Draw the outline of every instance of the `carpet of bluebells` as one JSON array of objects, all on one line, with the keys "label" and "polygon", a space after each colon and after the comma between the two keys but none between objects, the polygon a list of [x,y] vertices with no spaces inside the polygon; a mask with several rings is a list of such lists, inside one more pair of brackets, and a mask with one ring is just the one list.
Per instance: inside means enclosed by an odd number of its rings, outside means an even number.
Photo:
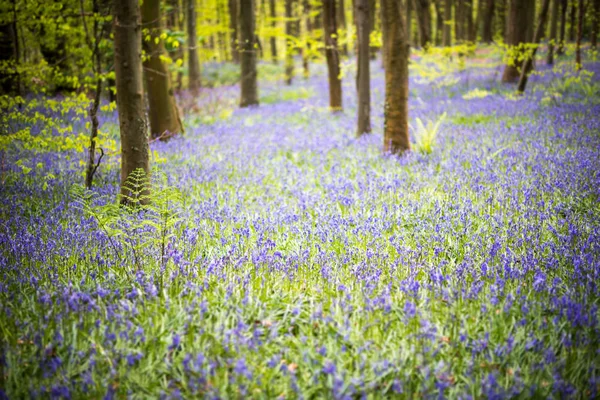
[{"label": "carpet of bluebells", "polygon": [[[324,67],[316,65],[308,81],[298,77],[290,89],[270,80],[260,86],[263,103],[259,108],[235,109],[231,115],[205,123],[189,113],[185,136],[151,144],[154,164],[181,198],[177,206],[178,219],[161,247],[151,242],[132,258],[130,241],[153,234],[153,227],[107,231],[74,198],[72,185],[82,182],[84,152],[34,151],[16,143],[0,153],[0,267],[1,397],[16,398],[395,398],[592,398],[600,396],[600,94],[575,88],[552,93],[563,81],[573,59],[564,59],[554,71],[540,63],[524,97],[513,96],[514,87],[500,84],[501,59],[487,56],[472,58],[444,84],[420,77],[418,67],[426,62],[415,56],[411,70],[410,120],[436,121],[446,111],[432,153],[415,151],[401,157],[382,154],[384,77],[379,60],[372,63],[373,135],[355,138],[356,96],[351,62],[344,79],[344,113],[332,115],[327,109],[327,82]],[[114,202],[118,190],[119,154],[108,154],[100,165],[93,191],[96,204]],[[236,86],[205,90],[235,104],[239,93]],[[587,87],[599,88],[600,63],[587,59],[585,70],[593,72]],[[101,115],[103,127],[117,126],[117,111]],[[147,218],[142,212],[128,218]]]}]

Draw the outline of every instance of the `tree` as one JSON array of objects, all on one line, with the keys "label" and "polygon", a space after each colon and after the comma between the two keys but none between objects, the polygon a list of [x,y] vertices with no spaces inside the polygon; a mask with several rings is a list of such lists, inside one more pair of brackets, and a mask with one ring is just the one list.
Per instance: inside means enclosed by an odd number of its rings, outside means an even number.
[{"label": "tree", "polygon": [[491,43],[493,40],[493,21],[495,5],[495,0],[487,0],[487,5],[484,12],[481,8],[479,13],[483,13],[483,24],[482,37],[482,41],[486,43]]},{"label": "tree", "polygon": [[434,41],[436,45],[440,45],[442,42],[442,32],[444,28],[444,21],[443,12],[440,4],[443,0],[433,0],[435,10],[436,14],[436,29],[434,37]]},{"label": "tree", "polygon": [[507,44],[509,45],[510,59],[505,67],[502,79],[503,82],[515,82],[519,79],[520,75],[519,69],[522,63],[522,57],[519,57],[519,53],[522,52],[522,44],[526,43],[529,18],[529,14],[528,9],[532,0],[509,0],[510,2],[508,19],[507,24]]},{"label": "tree", "polygon": [[146,53],[145,59],[143,63],[148,97],[149,108],[150,130],[152,137],[165,139],[176,134],[183,132],[183,129],[170,80],[170,75],[167,67],[161,57],[165,55],[164,41],[161,37],[163,32],[162,25],[162,18],[160,6],[160,0],[144,0],[141,8],[143,25],[149,32],[149,38],[143,41],[143,47]]},{"label": "tree", "polygon": [[241,94],[240,107],[246,107],[259,104],[257,85],[256,51],[255,16],[255,0],[240,0],[240,13],[239,17],[240,25],[240,32],[241,88]]},{"label": "tree", "polygon": [[335,0],[323,0],[323,21],[325,38],[324,39],[326,48],[325,49],[328,71],[330,105],[330,109],[335,112],[342,110],[342,92],[340,72],[340,65],[339,54],[337,44],[337,32],[336,19],[335,15],[336,11]]},{"label": "tree", "polygon": [[566,16],[568,3],[567,0],[560,0],[561,8],[561,15],[560,32],[560,36],[557,49],[557,55],[562,55],[564,52],[564,46],[566,27]]},{"label": "tree", "polygon": [[358,111],[357,136],[371,132],[370,111],[370,73],[369,50],[370,35],[369,34],[369,0],[356,0],[357,29],[358,39],[358,59],[357,78],[358,100]]},{"label": "tree", "polygon": [[285,80],[287,85],[291,85],[293,80],[294,72],[294,57],[293,59],[294,43],[293,38],[295,38],[295,24],[293,12],[293,0],[285,0],[285,15],[286,19],[285,26],[286,39],[285,56]]},{"label": "tree", "polygon": [[[120,127],[121,149],[121,196],[129,196],[125,186],[126,180],[132,172],[141,168],[147,175],[149,171],[149,150],[144,109],[144,98],[142,64],[142,32],[140,6],[138,0],[113,0],[113,6],[114,16],[113,21],[116,85],[118,93],[117,100],[117,107]],[[125,202],[125,197],[121,197],[121,201]]]},{"label": "tree", "polygon": [[16,23],[16,21],[8,22],[0,23],[0,94],[16,95],[19,91],[18,84],[18,75],[14,72],[16,69],[15,67],[18,63],[18,45]]},{"label": "tree", "polygon": [[[338,0],[338,7],[335,8],[339,11],[336,14],[337,24],[338,30],[345,32],[347,31],[346,17],[345,12],[345,4],[344,0]],[[348,47],[345,40],[341,47],[341,52],[344,56],[348,56]]]},{"label": "tree", "polygon": [[231,49],[232,59],[234,63],[238,64],[240,60],[239,58],[238,43],[238,0],[228,0],[229,18],[229,27],[231,34],[230,41],[231,45]]},{"label": "tree", "polygon": [[548,65],[552,65],[554,61],[554,47],[556,39],[557,34],[558,12],[559,0],[552,0],[552,7],[550,21],[550,34],[548,48],[547,58],[546,60]]},{"label": "tree", "polygon": [[520,93],[524,92],[526,87],[529,72],[532,68],[534,59],[537,49],[539,43],[542,37],[544,31],[546,19],[548,12],[550,0],[543,0],[542,8],[540,12],[539,21],[536,29],[534,34],[533,43],[536,45],[533,50],[532,55],[525,60],[521,73],[520,78],[518,85],[517,91]]},{"label": "tree", "polygon": [[429,0],[413,0],[413,8],[415,9],[417,18],[419,34],[419,42],[421,47],[425,49],[431,41],[431,22],[430,5]]},{"label": "tree", "polygon": [[[167,27],[172,31],[176,31],[180,30],[181,26],[180,8],[180,4],[179,0],[169,0],[168,2],[170,9],[168,16],[167,23]],[[183,49],[181,46],[177,46],[176,48],[171,51],[173,59],[178,60],[180,59],[183,60]],[[183,74],[180,68],[176,74],[176,91],[180,92],[182,88],[182,84]]]},{"label": "tree", "polygon": [[382,11],[382,26],[385,33],[386,47],[385,84],[385,104],[384,143],[384,151],[395,154],[410,150],[410,144],[408,130],[408,68],[409,46],[398,0],[381,0]]},{"label": "tree", "polygon": [[576,14],[577,7],[576,6],[578,0],[572,0],[571,2],[570,15],[569,38],[570,43],[571,42],[575,41]]},{"label": "tree", "polygon": [[591,47],[595,49],[597,48],[597,40],[599,32],[600,16],[600,0],[592,0],[592,20],[591,43]]},{"label": "tree", "polygon": [[188,47],[188,86],[192,94],[196,97],[201,87],[201,80],[200,65],[198,57],[198,42],[196,24],[197,26],[196,4],[196,0],[187,0],[187,25]]},{"label": "tree", "polygon": [[444,16],[443,39],[443,46],[452,46],[452,31],[451,27],[452,19],[452,0],[445,0],[444,7]]},{"label": "tree", "polygon": [[[276,27],[276,7],[275,0],[270,0],[269,4],[271,21],[271,26],[274,30]],[[271,51],[272,60],[274,64],[277,64],[277,42],[276,38],[273,34],[270,39]]]},{"label": "tree", "polygon": [[576,54],[576,70],[580,70],[582,68],[581,49],[581,42],[583,33],[584,11],[584,0],[579,0],[578,7],[578,14],[577,31]]},{"label": "tree", "polygon": [[305,26],[304,35],[304,47],[302,51],[303,72],[304,78],[308,78],[310,74],[309,67],[309,54],[311,46],[310,41],[312,34],[312,24],[310,16],[310,4],[309,0],[304,0],[303,2]]}]

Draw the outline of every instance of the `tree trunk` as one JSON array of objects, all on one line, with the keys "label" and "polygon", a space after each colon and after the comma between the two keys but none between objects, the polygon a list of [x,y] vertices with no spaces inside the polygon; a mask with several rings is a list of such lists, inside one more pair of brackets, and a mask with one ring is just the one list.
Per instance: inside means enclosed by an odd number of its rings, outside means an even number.
[{"label": "tree trunk", "polygon": [[13,96],[18,93],[17,77],[16,73],[12,72],[17,63],[17,52],[15,36],[16,34],[13,23],[8,22],[0,24],[0,95],[5,94]]},{"label": "tree trunk", "polygon": [[592,21],[591,42],[591,46],[593,49],[597,49],[597,40],[599,31],[600,15],[600,0],[592,0]]},{"label": "tree trunk", "polygon": [[564,44],[566,28],[566,19],[567,7],[568,3],[567,0],[560,0],[561,9],[560,12],[561,13],[560,18],[561,18],[560,25],[560,31],[557,49],[556,53],[558,57],[564,53]]},{"label": "tree trunk", "polygon": [[[543,0],[542,8],[540,13],[539,20],[538,24],[535,31],[533,42],[536,45],[538,45],[543,35],[549,6],[550,0]],[[526,59],[524,65],[522,69],[518,86],[517,91],[521,93],[525,91],[529,73],[533,66],[533,62],[538,47],[534,47],[532,55]],[[556,0],[554,0],[554,3],[557,4]]]},{"label": "tree trunk", "polygon": [[334,112],[342,110],[342,91],[340,73],[340,66],[339,55],[337,47],[337,40],[336,13],[335,0],[323,0],[323,21],[325,37],[324,39],[326,47],[325,51],[326,55],[328,71],[330,108]]},{"label": "tree trunk", "polygon": [[433,0],[436,13],[436,31],[434,37],[434,42],[436,46],[441,45],[442,41],[442,32],[444,28],[444,21],[442,9],[440,3],[444,0]]},{"label": "tree trunk", "polygon": [[113,21],[116,86],[118,91],[117,106],[120,127],[121,149],[121,202],[126,202],[125,196],[130,195],[124,185],[130,174],[137,169],[142,169],[147,175],[149,171],[149,150],[144,109],[144,97],[142,65],[142,32],[140,6],[138,0],[113,0],[113,8],[114,16]]},{"label": "tree trunk", "polygon": [[195,96],[197,97],[201,84],[200,66],[198,56],[198,42],[196,24],[197,24],[196,5],[196,0],[185,0],[187,3],[187,18],[188,50],[188,86],[191,92]]},{"label": "tree trunk", "polygon": [[386,47],[385,85],[384,132],[384,152],[395,154],[410,150],[410,144],[408,130],[408,95],[409,81],[408,60],[410,47],[408,43],[399,4],[397,0],[380,0],[383,8],[383,14],[382,26],[385,31]]},{"label": "tree trunk", "polygon": [[464,39],[468,41],[473,41],[472,36],[474,27],[473,14],[473,4],[472,0],[465,0],[465,11],[464,15],[465,19],[465,26]]},{"label": "tree trunk", "polygon": [[[181,26],[180,13],[180,9],[179,0],[169,0],[168,3],[170,5],[171,9],[167,19],[168,28],[172,31],[176,31],[180,30]],[[183,48],[180,46],[170,52],[170,57],[175,61],[180,59],[183,60]],[[175,86],[177,92],[180,92],[182,88],[182,75],[183,75],[181,71],[177,71],[175,75],[174,81],[178,83]]]},{"label": "tree trunk", "polygon": [[150,39],[143,42],[143,46],[146,53],[146,59],[143,64],[148,94],[150,125],[150,131],[153,138],[161,137],[166,138],[184,131],[183,129],[171,85],[169,72],[161,57],[165,55],[164,42],[160,37],[163,32],[160,5],[160,0],[144,0],[141,9],[144,28],[149,30]]},{"label": "tree trunk", "polygon": [[419,41],[420,45],[424,50],[428,47],[431,41],[431,24],[430,5],[429,0],[413,0],[413,6],[416,12],[417,19],[419,32]]},{"label": "tree trunk", "polygon": [[234,63],[239,64],[240,61],[238,45],[238,0],[228,0],[229,12],[229,27],[231,36],[230,41],[232,59]]},{"label": "tree trunk", "polygon": [[507,44],[508,40],[508,35],[507,24],[508,20],[506,12],[507,12],[507,0],[496,0],[497,8],[496,30]]},{"label": "tree trunk", "polygon": [[470,32],[470,41],[474,43],[476,43],[481,28],[483,17],[484,9],[482,8],[486,7],[481,5],[486,1],[482,0],[478,0],[477,3],[476,15],[475,17],[473,26]]},{"label": "tree trunk", "polygon": [[[370,9],[369,18],[369,32],[372,33],[375,29],[376,14],[377,4],[377,0],[369,0],[369,11]],[[377,56],[377,47],[372,44],[370,44],[370,59],[375,60]]]},{"label": "tree trunk", "polygon": [[[337,0],[338,4],[336,16],[338,30],[343,31],[347,35],[347,29],[345,11],[345,4],[344,0]],[[340,49],[342,54],[345,56],[348,56],[348,47],[345,39],[343,44],[342,44]]]},{"label": "tree trunk", "polygon": [[453,0],[445,0],[444,7],[444,17],[443,40],[443,46],[447,47],[452,45],[452,6]]},{"label": "tree trunk", "polygon": [[[412,23],[413,5],[413,1],[411,0],[405,0],[406,2],[406,37],[409,45],[411,45],[412,29]],[[412,42],[413,47],[414,46],[416,42]],[[448,0],[446,1],[450,1],[452,0]],[[383,26],[383,21],[382,24]]]},{"label": "tree trunk", "polygon": [[255,25],[255,0],[240,0],[240,32],[241,86],[241,94],[240,107],[246,107],[259,104],[257,85],[256,50],[255,46],[256,42]]},{"label": "tree trunk", "polygon": [[285,28],[286,37],[285,58],[285,81],[287,85],[291,85],[292,83],[294,72],[294,57],[293,59],[294,43],[291,37],[295,37],[294,31],[294,27],[295,23],[293,20],[294,17],[293,12],[293,0],[285,0],[285,15],[286,19]]},{"label": "tree trunk", "polygon": [[361,136],[362,134],[371,132],[370,111],[370,75],[369,44],[370,39],[369,30],[369,0],[357,0],[356,6],[357,20],[358,50],[357,86],[358,92],[358,111],[357,136]]},{"label": "tree trunk", "polygon": [[577,37],[576,48],[576,70],[580,70],[582,68],[581,49],[581,43],[583,31],[584,13],[584,0],[579,0],[578,9]]},{"label": "tree trunk", "polygon": [[536,11],[536,0],[530,0],[525,2],[528,4],[527,11],[527,26],[526,43],[532,43],[534,38],[535,21]]},{"label": "tree trunk", "polygon": [[[273,64],[278,64],[277,53],[277,39],[273,34],[270,38],[271,56]],[[269,7],[271,22],[271,26],[273,30],[276,29],[276,7],[275,0],[269,0]]]},{"label": "tree trunk", "polygon": [[576,15],[576,4],[578,0],[572,0],[571,3],[570,12],[570,16],[569,37],[569,41],[571,42],[575,41]]},{"label": "tree trunk", "polygon": [[464,27],[464,0],[456,0],[455,12],[454,21],[455,33],[455,37],[457,42],[462,42],[464,39],[463,35]]},{"label": "tree trunk", "polygon": [[554,61],[554,47],[557,33],[558,13],[559,0],[552,0],[552,6],[550,24],[550,34],[548,47],[547,60],[547,65],[552,65]]},{"label": "tree trunk", "polygon": [[493,40],[493,20],[494,12],[495,0],[487,0],[487,8],[485,11],[481,10],[479,11],[484,13],[483,28],[482,37],[482,41],[486,43],[491,43]]},{"label": "tree trunk", "polygon": [[[510,46],[509,49],[515,51],[521,44],[526,43],[529,18],[528,7],[531,0],[510,0],[507,28],[507,44]],[[519,61],[517,56],[514,56],[505,67],[501,82],[516,82],[520,76],[519,68],[521,67],[522,61]]]},{"label": "tree trunk", "polygon": [[310,40],[312,36],[312,24],[310,16],[310,4],[309,0],[304,0],[303,4],[304,10],[305,28],[305,32],[304,36],[305,40],[305,47],[302,52],[303,70],[303,75],[306,80],[310,76],[309,63],[309,54],[311,43],[310,45]]}]

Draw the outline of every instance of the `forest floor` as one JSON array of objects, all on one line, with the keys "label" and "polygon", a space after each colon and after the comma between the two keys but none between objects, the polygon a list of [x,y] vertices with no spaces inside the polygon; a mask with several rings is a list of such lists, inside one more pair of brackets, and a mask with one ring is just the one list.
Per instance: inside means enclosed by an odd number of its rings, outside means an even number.
[{"label": "forest floor", "polygon": [[[60,121],[40,148],[15,139],[0,149],[0,326],[1,336],[0,391],[9,397],[96,398],[212,397],[227,398],[357,398],[403,397],[500,398],[516,397],[594,398],[600,394],[600,62],[587,60],[583,74],[574,72],[570,53],[550,69],[541,60],[524,96],[515,96],[513,86],[498,83],[503,69],[498,51],[465,60],[415,56],[411,65],[410,114],[415,151],[401,157],[382,155],[384,81],[379,60],[372,63],[372,135],[355,138],[356,101],[353,62],[344,63],[344,113],[329,113],[326,75],[322,65],[315,65],[311,79],[297,78],[291,88],[265,79],[260,84],[261,106],[236,110],[237,87],[208,88],[193,104],[186,98],[186,135],[152,145],[153,207],[141,213],[115,207],[119,173],[117,114],[108,107],[102,115],[103,146],[111,146],[98,169],[92,195],[72,186],[81,181],[85,152],[70,145],[68,128],[85,132],[85,115],[46,106],[29,108]],[[435,141],[428,122],[442,119]],[[34,123],[31,138],[43,135],[43,123]],[[419,134],[418,117],[431,135]]]}]

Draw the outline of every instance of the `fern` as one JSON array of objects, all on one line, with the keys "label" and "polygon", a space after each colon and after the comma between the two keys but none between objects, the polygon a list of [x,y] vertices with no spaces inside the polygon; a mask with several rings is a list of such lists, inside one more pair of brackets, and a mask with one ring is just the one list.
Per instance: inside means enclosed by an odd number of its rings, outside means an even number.
[{"label": "fern", "polygon": [[425,125],[420,118],[416,118],[417,129],[411,128],[414,132],[415,140],[415,150],[424,154],[430,154],[433,150],[438,131],[441,124],[446,119],[446,112],[439,117],[437,121],[429,121]]}]

